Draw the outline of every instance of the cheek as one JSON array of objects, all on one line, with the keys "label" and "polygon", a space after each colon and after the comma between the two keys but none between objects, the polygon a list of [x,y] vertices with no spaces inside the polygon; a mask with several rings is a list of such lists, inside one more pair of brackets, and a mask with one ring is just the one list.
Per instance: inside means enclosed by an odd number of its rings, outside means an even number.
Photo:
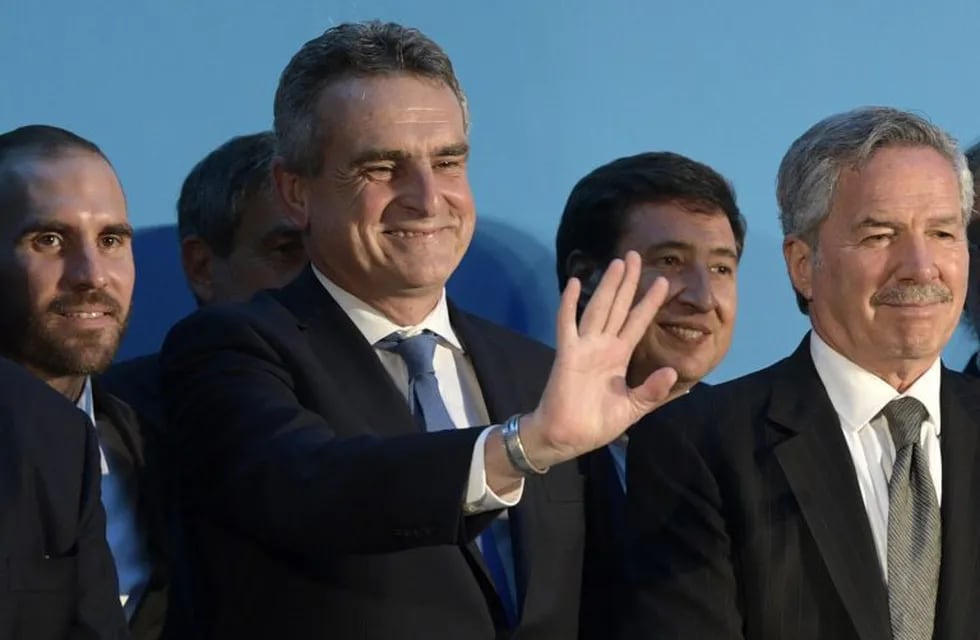
[{"label": "cheek", "polygon": [[135,265],[131,255],[127,258],[121,258],[113,263],[111,268],[112,280],[116,283],[116,287],[127,299],[131,297],[135,282]]},{"label": "cheek", "polygon": [[52,261],[24,261],[19,270],[12,274],[13,280],[12,284],[16,287],[19,283],[22,291],[33,307],[44,307],[60,293],[59,283],[62,279],[62,271],[59,263]]},{"label": "cheek", "polygon": [[729,327],[734,324],[737,312],[737,291],[733,285],[720,288],[715,292],[715,296],[718,306],[718,313],[723,324]]},{"label": "cheek", "polygon": [[969,280],[977,280],[980,276],[980,257],[976,257],[972,260],[967,251],[963,250],[952,262],[952,274],[951,279],[956,283],[949,285],[957,289],[965,291],[968,284]]},{"label": "cheek", "polygon": [[443,198],[455,207],[461,209],[473,209],[473,197],[468,178],[464,173],[463,175],[449,176],[438,185],[443,197]]}]

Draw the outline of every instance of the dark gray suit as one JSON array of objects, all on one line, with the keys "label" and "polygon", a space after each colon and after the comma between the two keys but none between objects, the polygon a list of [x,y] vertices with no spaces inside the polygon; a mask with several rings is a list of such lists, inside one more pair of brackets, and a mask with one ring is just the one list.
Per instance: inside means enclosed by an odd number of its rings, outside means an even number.
[{"label": "dark gray suit", "polygon": [[[635,586],[626,638],[682,638],[770,640],[887,640],[891,639],[887,593],[853,464],[838,418],[811,360],[808,337],[792,356],[764,370],[669,404],[632,433],[628,466],[630,549],[635,569]],[[935,640],[970,640],[980,637],[980,525],[980,499],[977,436],[980,425],[980,389],[971,378],[944,368],[941,381],[942,459],[943,463],[942,554]]]}]

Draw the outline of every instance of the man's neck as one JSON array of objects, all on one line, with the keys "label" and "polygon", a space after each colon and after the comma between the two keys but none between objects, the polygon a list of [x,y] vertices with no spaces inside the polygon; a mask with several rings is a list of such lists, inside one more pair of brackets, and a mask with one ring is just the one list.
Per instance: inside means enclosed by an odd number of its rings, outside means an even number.
[{"label": "man's neck", "polygon": [[381,295],[372,295],[372,291],[365,291],[336,272],[323,269],[320,265],[315,265],[318,271],[333,284],[375,310],[393,323],[400,326],[413,326],[422,322],[438,305],[443,295],[443,287],[428,287],[396,292],[386,292]]},{"label": "man's neck", "polygon": [[860,362],[835,345],[825,334],[814,326],[813,330],[828,347],[841,356],[849,360],[859,367],[881,379],[900,393],[904,393],[924,374],[928,371],[940,356],[936,354],[927,358],[905,359],[892,359],[881,362]]},{"label": "man's neck", "polygon": [[433,297],[417,298],[379,298],[363,300],[368,304],[394,323],[400,326],[413,326],[422,322],[435,308],[440,300],[441,294],[437,294]]},{"label": "man's neck", "polygon": [[[664,404],[688,393],[692,387],[700,381],[696,380],[682,380],[678,378],[664,402]],[[626,378],[627,382],[630,387],[640,386],[653,371],[644,372],[640,370],[630,367],[627,371]]]}]

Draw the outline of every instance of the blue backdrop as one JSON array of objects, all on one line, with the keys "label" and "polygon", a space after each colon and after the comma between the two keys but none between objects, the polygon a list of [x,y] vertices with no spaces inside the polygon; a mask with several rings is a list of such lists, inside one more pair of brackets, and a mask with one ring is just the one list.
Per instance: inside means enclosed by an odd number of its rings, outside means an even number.
[{"label": "blue backdrop", "polygon": [[[100,143],[117,166],[128,195],[137,235],[138,280],[132,328],[120,355],[129,356],[156,349],[170,324],[193,307],[177,263],[174,204],[183,176],[202,155],[231,136],[270,127],[272,97],[281,69],[301,43],[340,21],[379,17],[419,26],[448,49],[471,101],[473,118],[471,175],[480,215],[475,243],[450,288],[463,305],[550,342],[556,301],[552,238],[567,192],[582,174],[613,157],[645,150],[672,149],[713,165],[734,182],[750,228],[740,277],[740,310],[732,352],[710,379],[717,381],[756,369],[790,352],[808,325],[796,309],[782,262],[774,192],[774,173],[788,144],[821,116],[863,104],[886,104],[920,111],[967,143],[980,136],[979,86],[972,74],[980,3],[862,2],[705,1],[653,2],[639,0],[498,2],[348,0],[341,2],[302,0],[256,3],[225,0],[132,1],[0,0],[0,129],[41,121],[68,127]],[[974,346],[963,331],[947,349],[947,363],[960,366]]]}]

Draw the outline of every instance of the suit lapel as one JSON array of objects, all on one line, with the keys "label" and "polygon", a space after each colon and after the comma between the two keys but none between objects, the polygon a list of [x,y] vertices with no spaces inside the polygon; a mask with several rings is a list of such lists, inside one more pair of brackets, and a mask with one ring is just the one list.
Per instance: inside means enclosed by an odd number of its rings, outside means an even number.
[{"label": "suit lapel", "polygon": [[812,363],[808,334],[794,354],[783,362],[784,371],[774,374],[775,383],[769,409],[769,438],[802,512],[841,599],[861,639],[870,640],[890,638],[890,630],[887,595],[870,527],[850,455],[835,411]]},{"label": "suit lapel", "polygon": [[[130,625],[133,630],[148,628],[162,628],[166,609],[164,604],[168,587],[171,550],[167,542],[168,527],[161,468],[147,462],[147,456],[154,458],[160,455],[161,451],[149,451],[136,415],[130,407],[105,391],[97,381],[93,379],[93,399],[100,445],[113,462],[116,472],[127,472],[129,481],[135,485],[138,502],[136,509],[138,532],[143,538],[152,566],[148,581],[133,612]],[[161,600],[149,610],[150,603],[157,599]],[[160,445],[154,442],[150,448]]]},{"label": "suit lapel", "polygon": [[963,371],[964,374],[975,378],[980,377],[980,368],[977,363],[977,358],[980,357],[980,353],[973,353],[970,357]]},{"label": "suit lapel", "polygon": [[[18,501],[22,500],[23,496],[18,495],[18,491],[23,491],[20,480],[23,465],[30,460],[23,439],[15,428],[16,420],[4,409],[0,409],[0,549],[12,549],[18,546],[12,543],[13,535],[23,535],[23,531],[38,533],[32,527],[28,528],[24,522],[18,522],[14,516],[18,515]],[[4,559],[0,557],[0,573],[5,572]],[[6,588],[3,575],[0,579],[0,588]]]},{"label": "suit lapel", "polygon": [[[496,348],[472,324],[466,315],[450,304],[450,316],[452,324],[476,373],[491,424],[500,424],[507,420],[513,413],[532,410],[534,406],[526,406],[520,389],[516,386],[515,365],[506,356],[508,349]],[[533,542],[538,536],[533,535],[538,515],[542,511],[537,502],[543,498],[543,492],[538,486],[540,478],[528,477],[525,482],[525,490],[520,505],[508,510],[511,542],[517,592],[515,596],[519,619],[523,617],[528,592],[535,592],[531,588],[534,572],[533,560],[541,551],[533,548]],[[499,603],[499,597],[494,589],[482,557],[476,545],[471,543],[468,547],[468,553],[475,555],[475,564],[481,569],[493,594],[493,600]]]},{"label": "suit lapel", "polygon": [[[326,376],[323,392],[325,397],[342,396],[343,402],[328,402],[321,403],[335,410],[339,406],[348,411],[349,424],[357,424],[360,429],[367,428],[381,436],[388,436],[419,433],[404,396],[395,385],[374,350],[347,315],[316,278],[311,268],[307,268],[294,282],[273,295],[293,314],[300,330],[306,334],[315,357]],[[336,420],[337,424],[345,424],[343,420]]]},{"label": "suit lapel", "polygon": [[980,415],[980,395],[974,387],[976,382],[968,381],[944,369],[941,387],[941,452],[943,464],[942,503],[942,559],[938,597],[935,639],[939,640],[976,637],[976,629],[971,629],[968,621],[980,597],[978,590],[980,529],[977,520],[980,509],[980,493],[977,489],[977,415]]}]

